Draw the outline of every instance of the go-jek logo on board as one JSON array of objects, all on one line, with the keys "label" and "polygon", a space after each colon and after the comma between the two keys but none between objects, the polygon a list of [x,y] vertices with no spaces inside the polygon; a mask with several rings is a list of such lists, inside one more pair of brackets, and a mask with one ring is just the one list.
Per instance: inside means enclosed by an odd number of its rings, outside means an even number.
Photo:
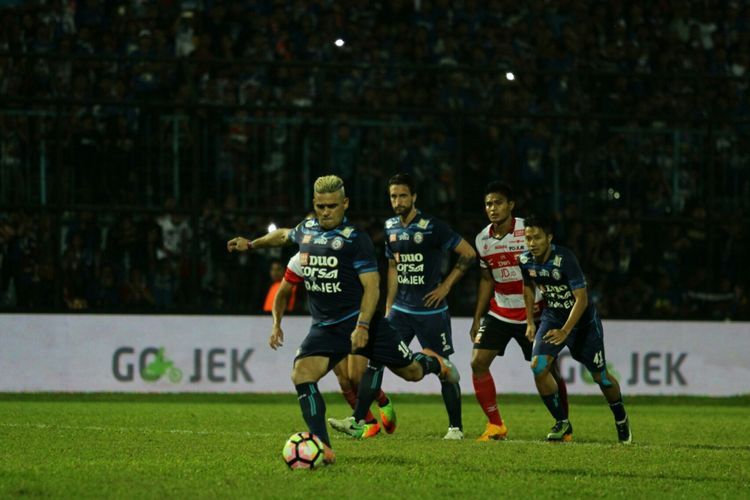
[{"label": "go-jek logo on board", "polygon": [[249,362],[254,349],[250,348],[242,350],[238,349],[213,348],[205,350],[199,348],[193,349],[190,373],[187,379],[183,379],[183,368],[177,366],[175,362],[168,356],[164,347],[147,347],[140,349],[128,346],[123,346],[115,350],[112,357],[112,373],[115,379],[122,383],[134,382],[137,377],[146,382],[154,383],[160,380],[165,380],[173,384],[186,383],[194,384],[201,382],[217,383],[232,382],[253,382],[249,369]]}]

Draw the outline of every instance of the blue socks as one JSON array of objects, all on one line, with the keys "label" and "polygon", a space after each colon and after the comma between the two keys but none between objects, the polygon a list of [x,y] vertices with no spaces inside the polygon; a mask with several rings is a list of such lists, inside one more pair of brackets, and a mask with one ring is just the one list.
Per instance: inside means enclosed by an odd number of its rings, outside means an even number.
[{"label": "blue socks", "polygon": [[310,432],[320,438],[324,443],[330,447],[330,440],[326,425],[325,416],[326,408],[325,403],[318,389],[317,383],[303,383],[295,386],[303,416]]},{"label": "blue socks", "polygon": [[557,421],[567,420],[568,416],[565,411],[560,401],[559,392],[554,393],[546,396],[542,395],[541,397],[545,405],[550,413],[554,418]]},{"label": "blue socks", "polygon": [[372,366],[369,363],[359,383],[356,403],[353,415],[356,422],[358,422],[365,419],[370,407],[376,396],[380,391],[384,370],[384,366]]},{"label": "blue socks", "polygon": [[449,418],[449,426],[452,427],[462,428],[461,393],[459,384],[453,384],[445,382],[441,382],[441,390],[444,402]]},{"label": "blue socks", "polygon": [[621,422],[625,420],[627,416],[625,411],[623,401],[621,396],[616,402],[609,404],[611,410],[614,416],[616,422]]}]

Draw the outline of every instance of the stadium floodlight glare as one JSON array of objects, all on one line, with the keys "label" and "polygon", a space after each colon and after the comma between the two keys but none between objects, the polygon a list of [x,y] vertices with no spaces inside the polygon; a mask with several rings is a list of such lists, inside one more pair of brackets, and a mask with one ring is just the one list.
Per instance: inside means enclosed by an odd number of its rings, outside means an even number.
[{"label": "stadium floodlight glare", "polygon": [[268,225],[267,232],[268,230],[268,233],[275,231],[277,228],[276,224],[272,222]]},{"label": "stadium floodlight glare", "polygon": [[345,45],[345,41],[343,39],[339,38],[335,40],[334,43],[337,47],[342,47]]},{"label": "stadium floodlight glare", "polygon": [[515,80],[515,76],[513,72],[506,72],[506,76],[505,74],[507,80],[511,81]]}]

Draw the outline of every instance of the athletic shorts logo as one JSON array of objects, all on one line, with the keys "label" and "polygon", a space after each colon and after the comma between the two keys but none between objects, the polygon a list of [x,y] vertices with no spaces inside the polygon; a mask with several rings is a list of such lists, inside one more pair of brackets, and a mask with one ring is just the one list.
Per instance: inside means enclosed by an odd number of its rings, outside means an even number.
[{"label": "athletic shorts logo", "polygon": [[334,238],[331,244],[331,246],[334,250],[338,250],[342,248],[343,246],[343,239],[339,237],[335,237],[337,238]]},{"label": "athletic shorts logo", "polygon": [[416,232],[413,237],[414,241],[416,244],[420,244],[423,240],[423,234],[420,232]]}]

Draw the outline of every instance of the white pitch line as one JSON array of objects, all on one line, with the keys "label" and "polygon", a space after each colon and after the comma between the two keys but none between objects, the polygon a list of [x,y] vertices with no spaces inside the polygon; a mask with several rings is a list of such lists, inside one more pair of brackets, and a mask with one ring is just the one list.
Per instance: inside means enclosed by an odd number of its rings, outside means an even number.
[{"label": "white pitch line", "polygon": [[[202,436],[209,435],[215,435],[271,438],[278,437],[278,433],[243,431],[223,431],[176,429],[163,429],[147,427],[117,427],[95,426],[77,426],[39,423],[35,424],[0,423],[0,427],[34,429],[109,432],[127,433],[131,432],[159,434],[178,434]],[[482,443],[481,446],[537,445],[546,446],[605,448],[614,448],[621,447],[625,448],[654,449],[673,448],[672,444],[665,444],[661,445],[634,443],[630,445],[621,445],[615,441],[609,442],[587,442],[575,441],[568,443],[554,443],[541,440],[509,439],[491,443]],[[409,437],[398,436],[396,440],[403,442],[422,442],[426,440],[445,441],[441,438]],[[729,447],[724,450],[718,447],[712,451],[750,451],[750,447],[743,448]],[[673,447],[682,448],[686,446],[678,444]],[[466,439],[465,442],[473,442],[473,439]],[[382,437],[379,439],[393,439],[386,437]]]},{"label": "white pitch line", "polygon": [[40,424],[26,424],[0,423],[0,427],[40,429],[57,430],[55,429],[81,431],[114,432],[137,432],[146,433],[169,434],[206,435],[223,435],[257,437],[270,437],[274,435],[270,433],[257,433],[246,431],[211,431],[180,429],[164,429],[144,427],[116,427],[94,426],[78,426],[38,423]]},{"label": "white pitch line", "polygon": [[[19,424],[15,423],[0,423],[0,427],[55,430],[91,431],[100,432],[115,432],[122,433],[133,432],[163,434],[208,435],[242,436],[251,437],[272,437],[279,435],[276,433],[263,433],[247,431],[222,431],[175,429],[164,429],[145,427],[117,427],[95,426],[80,426],[36,423]],[[618,443],[579,442],[567,443],[551,443],[540,440],[509,439],[498,442],[497,446],[520,444],[529,444],[551,446],[557,445],[568,446],[607,447],[613,447]],[[399,436],[398,441],[416,441],[423,442],[426,438],[405,437]],[[637,445],[641,448],[652,447],[648,445]],[[444,441],[436,437],[434,440]],[[492,443],[487,443],[487,446],[492,446]],[[474,441],[468,438],[467,442]]]}]

